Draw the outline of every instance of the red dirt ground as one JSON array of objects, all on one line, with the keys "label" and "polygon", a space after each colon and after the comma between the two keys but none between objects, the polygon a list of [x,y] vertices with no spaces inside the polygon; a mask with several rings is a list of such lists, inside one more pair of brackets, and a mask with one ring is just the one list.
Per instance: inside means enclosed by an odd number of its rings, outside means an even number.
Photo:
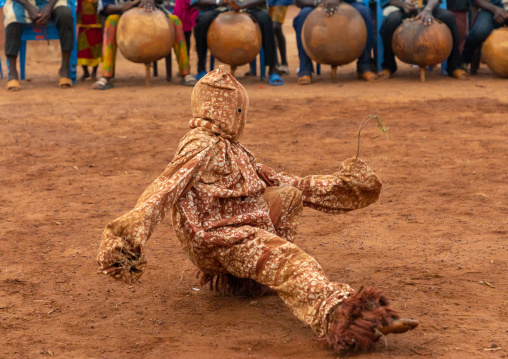
[{"label": "red dirt ground", "polygon": [[[224,297],[198,288],[193,267],[182,253],[167,219],[149,241],[149,269],[140,282],[131,287],[96,274],[95,258],[103,227],[111,220],[131,209],[144,188],[162,171],[173,156],[179,139],[186,133],[190,110],[190,88],[166,83],[162,75],[148,89],[144,87],[144,67],[119,60],[116,88],[107,92],[92,91],[90,80],[66,91],[56,88],[57,57],[30,58],[27,68],[30,81],[24,81],[22,93],[0,92],[0,331],[0,358],[336,358],[334,353],[313,340],[313,332],[296,320],[276,296],[253,299]],[[403,315],[419,319],[422,326],[405,335],[388,337],[388,349],[380,342],[373,352],[355,355],[359,358],[508,358],[508,304],[506,297],[508,262],[507,83],[484,67],[470,82],[460,82],[432,72],[424,85],[418,81],[418,70],[403,64],[396,78],[384,83],[366,84],[355,79],[354,64],[339,69],[340,83],[330,84],[328,66],[312,86],[296,85],[297,56],[290,18],[285,26],[293,74],[285,77],[285,87],[271,87],[257,79],[242,79],[252,101],[243,143],[257,155],[259,161],[278,169],[300,175],[335,172],[341,160],[356,155],[356,129],[365,115],[376,113],[383,117],[390,130],[390,140],[382,139],[372,123],[363,133],[361,155],[381,177],[385,186],[378,204],[338,217],[305,209],[298,244],[318,259],[331,279],[355,286],[372,285],[383,288]],[[31,45],[34,53],[43,53],[39,45]]]}]

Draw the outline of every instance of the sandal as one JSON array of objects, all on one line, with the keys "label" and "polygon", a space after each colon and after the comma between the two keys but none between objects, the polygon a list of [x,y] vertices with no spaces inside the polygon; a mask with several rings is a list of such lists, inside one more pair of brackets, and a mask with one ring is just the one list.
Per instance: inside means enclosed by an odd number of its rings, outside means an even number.
[{"label": "sandal", "polygon": [[379,79],[377,74],[371,71],[366,71],[362,73],[358,73],[359,79],[363,80],[367,82],[374,82],[379,80],[377,79]]},{"label": "sandal", "polygon": [[197,79],[193,76],[189,74],[187,75],[185,75],[180,82],[180,85],[187,86],[193,86],[197,83]]},{"label": "sandal", "polygon": [[17,79],[14,79],[7,82],[7,90],[10,91],[20,91],[21,89],[19,82]]},{"label": "sandal", "polygon": [[469,80],[470,78],[470,76],[465,70],[461,69],[457,69],[452,72],[451,76],[456,79],[461,80]]},{"label": "sandal", "polygon": [[111,79],[109,81],[104,77],[103,77],[97,81],[92,85],[92,89],[97,90],[106,90],[114,87],[114,86]]},{"label": "sandal", "polygon": [[59,80],[59,87],[62,88],[71,88],[73,86],[72,81],[70,78],[61,77]]},{"label": "sandal", "polygon": [[311,84],[311,76],[309,75],[305,75],[298,78],[297,83],[301,85],[306,85]]},{"label": "sandal", "polygon": [[284,82],[280,75],[276,73],[272,73],[269,77],[269,84],[272,86],[280,86],[284,85]]},{"label": "sandal", "polygon": [[392,73],[391,71],[387,69],[383,69],[382,71],[378,72],[377,77],[378,75],[378,80],[383,81],[391,78]]}]

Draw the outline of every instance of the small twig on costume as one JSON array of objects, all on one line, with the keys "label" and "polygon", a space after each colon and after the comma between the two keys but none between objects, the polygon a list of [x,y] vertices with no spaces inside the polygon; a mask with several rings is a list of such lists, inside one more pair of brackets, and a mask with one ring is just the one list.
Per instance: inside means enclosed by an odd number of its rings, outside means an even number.
[{"label": "small twig on costume", "polygon": [[387,139],[388,139],[388,130],[385,125],[383,120],[377,115],[368,115],[363,119],[358,132],[358,144],[356,158],[357,159],[359,155],[360,149],[360,137],[361,131],[367,124],[369,122],[374,119],[376,120],[377,124],[377,126],[380,130],[382,135]]},{"label": "small twig on costume", "polygon": [[179,281],[175,284],[175,286],[179,285],[182,281],[183,279],[184,273],[189,269],[184,269],[186,270],[183,270]]}]

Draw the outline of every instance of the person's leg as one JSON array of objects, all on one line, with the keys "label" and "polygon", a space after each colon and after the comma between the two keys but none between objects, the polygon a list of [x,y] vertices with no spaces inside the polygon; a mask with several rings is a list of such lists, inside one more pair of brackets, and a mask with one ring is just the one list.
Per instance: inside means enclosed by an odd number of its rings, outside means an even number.
[{"label": "person's leg", "polygon": [[[232,246],[218,246],[214,251],[214,258],[221,264],[231,277],[243,279],[248,278],[268,287],[275,291],[296,317],[313,329],[318,336],[323,337],[323,341],[337,350],[363,350],[369,348],[381,337],[381,333],[390,333],[391,327],[397,322],[398,314],[388,307],[388,302],[383,293],[374,289],[364,289],[356,293],[349,285],[329,281],[317,261],[294,244],[276,235],[254,227],[252,236]],[[418,322],[401,320],[406,325],[404,332],[417,326]]]},{"label": "person's leg", "polygon": [[472,63],[473,52],[474,54],[475,49],[479,48],[486,39],[494,29],[494,21],[493,14],[488,11],[480,11],[475,22],[474,26],[471,28],[466,40],[462,54],[462,62],[468,64]]},{"label": "person's leg", "polygon": [[15,80],[19,80],[19,76],[17,70],[17,57],[19,53],[21,45],[21,38],[23,26],[21,23],[10,23],[5,29],[5,54],[9,62],[9,68],[8,81]]},{"label": "person's leg", "polygon": [[219,14],[219,12],[215,10],[210,11],[206,11],[201,14],[196,21],[196,25],[194,29],[194,34],[196,43],[196,47],[198,58],[198,77],[202,72],[206,73],[206,58],[208,49],[207,42],[207,35],[209,27],[212,22]]},{"label": "person's leg", "polygon": [[59,35],[62,54],[62,62],[61,67],[59,73],[61,78],[70,79],[70,54],[73,49],[74,45],[73,16],[72,11],[69,7],[65,6],[60,6],[53,9],[52,16],[55,22]]},{"label": "person's leg", "polygon": [[[380,30],[383,41],[383,48],[384,53],[382,66],[383,70],[381,74],[381,78],[388,78],[397,71],[397,66],[394,53],[392,47],[392,40],[393,34],[398,26],[401,24],[405,16],[402,10],[398,10],[389,14],[385,19],[382,25]],[[384,72],[385,76],[382,76]]]},{"label": "person's leg", "polygon": [[255,18],[261,30],[262,40],[262,46],[264,50],[265,56],[265,65],[269,67],[269,75],[276,73],[276,68],[275,68],[277,56],[276,55],[275,37],[273,29],[273,24],[270,17],[266,11],[259,9],[255,8],[247,10],[248,13]]},{"label": "person's leg", "polygon": [[107,89],[113,87],[112,80],[114,75],[114,71],[116,59],[117,46],[116,37],[116,33],[118,22],[120,18],[120,15],[109,15],[104,23],[103,46],[103,53],[102,78],[95,82],[93,86],[94,89]]},{"label": "person's leg", "polygon": [[313,72],[313,68],[312,61],[305,51],[303,47],[302,36],[302,31],[304,23],[307,17],[314,9],[313,7],[303,7],[293,21],[293,26],[295,30],[299,59],[299,66],[298,77],[303,78],[304,76],[308,77],[310,84],[310,78]]},{"label": "person's leg", "polygon": [[[366,73],[372,73],[371,68],[372,49],[374,40],[373,38],[374,30],[372,11],[362,3],[355,1],[349,4],[354,7],[361,15],[366,25],[367,29],[367,40],[366,45],[364,50],[358,59],[357,64],[357,70],[358,74],[362,75]],[[370,80],[365,78],[364,78],[366,80]]]},{"label": "person's leg", "polygon": [[190,57],[190,53],[191,39],[192,31],[186,31],[188,32],[184,32],[185,40],[187,48],[187,52],[189,59]]},{"label": "person's leg", "polygon": [[465,42],[468,34],[469,28],[469,20],[468,11],[459,10],[455,11],[450,9],[450,13],[451,12],[455,15],[458,28],[459,36],[459,48],[461,52],[463,51]]},{"label": "person's leg", "polygon": [[449,75],[454,77],[458,79],[466,79],[469,77],[463,68],[460,53],[460,38],[457,25],[456,19],[454,15],[449,11],[441,8],[440,7],[436,7],[433,12],[434,17],[447,25],[451,32],[453,40],[452,50],[450,55],[447,60],[447,71]]},{"label": "person's leg", "polygon": [[287,6],[282,6],[279,5],[270,7],[269,14],[272,20],[274,32],[278,49],[280,54],[280,65],[285,67],[287,71],[288,64],[287,60],[286,41],[282,28],[287,10]]},{"label": "person's leg", "polygon": [[190,75],[188,52],[186,41],[182,26],[181,20],[177,16],[173,15],[168,15],[169,18],[173,25],[175,32],[175,41],[173,47],[177,60],[179,68],[180,73],[183,78],[181,84],[188,86],[193,86],[197,81],[194,77]]}]

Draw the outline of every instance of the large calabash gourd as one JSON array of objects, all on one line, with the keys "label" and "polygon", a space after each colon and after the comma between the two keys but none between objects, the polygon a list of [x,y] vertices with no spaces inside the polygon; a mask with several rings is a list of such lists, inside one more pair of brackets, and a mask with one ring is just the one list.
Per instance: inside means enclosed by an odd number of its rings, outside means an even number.
[{"label": "large calabash gourd", "polygon": [[482,59],[494,73],[501,77],[508,77],[508,28],[499,28],[501,29],[494,30],[485,41],[482,46]]},{"label": "large calabash gourd", "polygon": [[120,18],[118,25],[116,37],[118,47],[123,56],[133,62],[146,64],[147,86],[149,86],[150,72],[150,63],[161,59],[167,56],[170,52],[174,42],[175,36],[173,26],[169,19],[162,11],[157,9],[151,12],[149,12],[141,8],[134,8],[124,13]]},{"label": "large calabash gourd", "polygon": [[331,16],[327,16],[322,7],[318,7],[309,14],[304,23],[302,31],[302,40],[305,51],[310,58],[321,64],[328,64],[332,66],[332,81],[336,81],[336,70],[337,66],[344,65],[356,60],[362,53],[366,45],[367,37],[367,31],[365,23],[359,12],[351,6],[343,2],[339,6],[337,11]]},{"label": "large calabash gourd", "polygon": [[395,31],[392,38],[392,47],[395,54],[400,60],[406,63],[420,65],[421,82],[425,81],[425,67],[430,66],[435,66],[448,58],[452,51],[453,41],[452,35],[448,27],[443,23],[436,21],[427,26],[422,24],[421,21],[413,19],[406,19]]},{"label": "large calabash gourd", "polygon": [[207,34],[207,43],[212,55],[220,61],[231,66],[231,73],[234,74],[236,67],[249,63],[255,59],[261,48],[262,44],[262,38],[259,26],[252,17],[247,14],[233,11],[228,11],[217,16],[211,24]]}]

